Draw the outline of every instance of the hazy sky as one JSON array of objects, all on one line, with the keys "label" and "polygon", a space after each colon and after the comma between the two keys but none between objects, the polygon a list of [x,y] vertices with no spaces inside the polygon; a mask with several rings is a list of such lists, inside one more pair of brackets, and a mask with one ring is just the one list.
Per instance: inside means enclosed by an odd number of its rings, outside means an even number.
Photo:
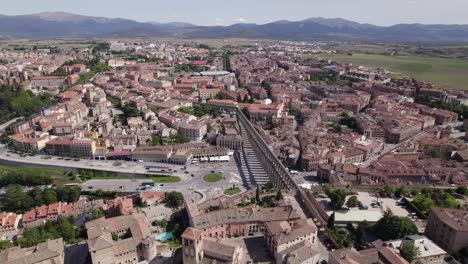
[{"label": "hazy sky", "polygon": [[174,21],[189,22],[200,25],[224,25],[242,22],[251,23],[265,23],[281,19],[294,20],[300,20],[311,17],[343,18],[363,23],[369,23],[379,25],[391,25],[399,23],[415,23],[468,24],[468,0],[227,0],[96,0],[0,0],[1,7],[0,14],[11,15],[28,14],[49,11],[62,11],[85,15],[126,18],[141,21],[148,21],[169,22]]}]

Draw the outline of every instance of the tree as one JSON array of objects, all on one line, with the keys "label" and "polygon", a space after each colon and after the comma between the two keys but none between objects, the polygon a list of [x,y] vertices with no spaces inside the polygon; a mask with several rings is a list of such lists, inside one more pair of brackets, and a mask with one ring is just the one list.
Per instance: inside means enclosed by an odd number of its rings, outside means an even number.
[{"label": "tree", "polygon": [[183,197],[182,193],[173,191],[172,192],[166,193],[164,201],[168,206],[174,208],[178,208],[183,205],[184,201],[184,197]]},{"label": "tree", "polygon": [[43,197],[43,190],[39,188],[35,187],[30,193],[30,195],[33,199],[36,207],[37,206],[41,206],[45,204]]},{"label": "tree", "polygon": [[383,240],[401,239],[408,235],[418,234],[418,230],[416,226],[409,218],[405,217],[394,216],[390,213],[385,213],[383,217],[375,224],[373,228],[376,235]]},{"label": "tree", "polygon": [[136,117],[140,116],[140,111],[135,107],[128,104],[127,104],[123,107],[123,111],[126,118],[132,117]]},{"label": "tree", "polygon": [[356,196],[351,196],[346,203],[347,207],[351,208],[359,206],[358,205],[358,200]]},{"label": "tree", "polygon": [[433,149],[431,152],[431,154],[432,158],[436,158],[440,159],[445,160],[447,159],[445,155],[439,150],[437,149]]},{"label": "tree", "polygon": [[89,220],[92,220],[104,217],[105,216],[103,210],[99,208],[95,208],[91,213],[90,217],[89,215]]},{"label": "tree", "polygon": [[223,135],[227,134],[226,133],[226,129],[224,124],[221,124],[220,127],[220,133]]},{"label": "tree", "polygon": [[383,187],[384,192],[388,194],[388,195],[393,194],[395,193],[396,189],[394,185],[390,184],[388,184],[386,183]]},{"label": "tree", "polygon": [[355,118],[354,117],[350,117],[347,113],[343,112],[341,115],[341,119],[339,120],[339,124],[342,125],[349,127],[347,128],[356,129],[357,127],[357,122]]},{"label": "tree", "polygon": [[6,191],[2,199],[2,209],[15,212],[23,212],[28,210],[34,206],[34,202],[32,198],[26,193],[25,193],[20,185],[9,185],[6,187]]},{"label": "tree", "polygon": [[281,191],[281,189],[279,189],[276,194],[276,200],[282,200],[283,199],[283,195]]},{"label": "tree", "polygon": [[56,192],[52,189],[45,189],[43,193],[43,197],[45,204],[52,204],[57,202],[57,196]]},{"label": "tree", "polygon": [[334,229],[335,223],[335,212],[333,212],[329,217],[327,221],[327,227],[330,229]]},{"label": "tree", "polygon": [[61,233],[61,235],[65,241],[70,241],[74,239],[75,237],[75,233],[73,224],[67,219],[64,217],[60,217],[57,221],[57,231]]},{"label": "tree", "polygon": [[14,244],[9,240],[0,240],[0,250],[2,250],[10,248],[14,246]]},{"label": "tree", "polygon": [[407,196],[409,193],[409,189],[405,186],[400,186],[396,191],[397,194],[401,196]]},{"label": "tree", "polygon": [[260,200],[260,190],[258,185],[257,184],[256,191],[256,202],[258,203]]},{"label": "tree", "polygon": [[171,136],[172,141],[176,144],[181,144],[190,142],[191,140],[190,138],[184,135],[178,133],[173,136]]},{"label": "tree", "polygon": [[70,203],[73,203],[79,200],[80,195],[81,191],[81,188],[77,186],[70,188],[66,187],[66,189],[69,189],[68,199],[66,201]]},{"label": "tree", "polygon": [[468,188],[465,186],[460,186],[454,191],[458,194],[463,195],[468,195]]},{"label": "tree", "polygon": [[400,253],[401,256],[406,260],[411,263],[420,253],[418,248],[412,243],[410,242],[406,242],[405,244],[403,241],[399,249]]},{"label": "tree", "polygon": [[328,183],[326,185],[325,183],[323,190],[324,188],[324,193],[328,195],[328,194],[332,189],[332,185]]},{"label": "tree", "polygon": [[335,189],[337,190],[329,191],[328,194],[327,194],[331,201],[330,202],[330,206],[334,209],[338,210],[339,209],[343,206],[344,203],[346,198],[346,194],[344,190],[339,189]]}]

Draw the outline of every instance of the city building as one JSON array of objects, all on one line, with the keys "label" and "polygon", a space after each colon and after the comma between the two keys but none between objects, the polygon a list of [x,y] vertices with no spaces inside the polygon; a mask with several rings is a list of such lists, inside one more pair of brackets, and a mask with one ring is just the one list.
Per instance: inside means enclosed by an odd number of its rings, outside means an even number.
[{"label": "city building", "polygon": [[468,212],[467,210],[433,207],[429,213],[427,225],[425,231],[425,235],[446,251],[450,253],[457,253],[462,249],[468,247]]},{"label": "city building", "polygon": [[446,252],[425,236],[415,235],[411,235],[399,240],[386,241],[384,244],[394,249],[399,250],[404,243],[409,243],[414,245],[417,249],[419,253],[414,259],[413,262],[421,261],[423,263],[427,263],[439,261],[443,261],[447,254]]},{"label": "city building", "polygon": [[387,247],[382,247],[380,248],[372,248],[359,251],[354,248],[346,248],[340,249],[330,252],[328,264],[373,264],[377,263],[394,264],[409,264],[406,260],[401,257],[393,248]]},{"label": "city building", "polygon": [[26,248],[14,247],[0,251],[0,263],[5,264],[16,264],[20,263],[35,264],[64,264],[64,242],[62,238],[52,240],[48,240],[37,245],[32,247]]},{"label": "city building", "polygon": [[183,257],[183,264],[192,264],[217,262],[226,263],[238,264],[245,263],[240,260],[241,248],[237,246],[226,244],[219,240],[207,237],[204,235],[204,231],[189,226],[182,235]]},{"label": "city building", "polygon": [[9,212],[1,212],[0,215],[0,240],[9,240],[13,239],[13,237],[17,235],[19,226],[20,224],[20,220],[22,219],[22,215]]},{"label": "city building", "polygon": [[145,260],[149,262],[156,257],[157,251],[155,238],[151,234],[151,226],[145,215],[141,214],[132,214],[134,215],[119,216],[111,218],[101,218],[87,222],[85,226],[87,231],[89,252],[93,264],[118,263],[139,263]]}]

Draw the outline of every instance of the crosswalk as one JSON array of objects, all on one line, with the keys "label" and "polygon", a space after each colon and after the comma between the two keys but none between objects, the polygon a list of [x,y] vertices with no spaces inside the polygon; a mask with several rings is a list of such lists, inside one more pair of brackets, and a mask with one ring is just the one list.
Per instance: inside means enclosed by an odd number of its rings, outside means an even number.
[{"label": "crosswalk", "polygon": [[243,148],[239,152],[239,156],[241,176],[243,177],[245,182],[251,187],[258,185],[264,185],[270,181],[268,176],[259,160],[255,151],[248,136],[247,131],[241,126],[240,128],[243,141]]}]

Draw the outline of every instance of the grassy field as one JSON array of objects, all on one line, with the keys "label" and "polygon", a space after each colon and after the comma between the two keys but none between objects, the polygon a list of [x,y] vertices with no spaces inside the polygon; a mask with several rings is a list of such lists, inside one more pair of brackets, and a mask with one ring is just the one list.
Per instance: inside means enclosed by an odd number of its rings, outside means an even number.
[{"label": "grassy field", "polygon": [[91,170],[85,170],[81,169],[80,172],[80,178],[84,181],[95,179],[134,179],[151,180],[157,183],[171,183],[180,182],[181,178],[177,176],[164,175],[138,174],[131,176],[119,175],[114,172],[105,171]]},{"label": "grassy field", "polygon": [[171,183],[180,182],[180,177],[176,176],[150,176],[152,177],[147,177],[153,180],[154,182],[159,183]]},{"label": "grassy field", "polygon": [[230,189],[226,189],[224,192],[224,194],[229,195],[233,195],[238,193],[242,191],[238,188],[228,188]]},{"label": "grassy field", "polygon": [[406,76],[412,77],[420,80],[433,82],[442,88],[462,90],[468,90],[468,61],[464,60],[434,58],[411,56],[395,56],[395,57],[380,55],[358,54],[354,54],[351,56],[343,54],[323,54],[319,56],[322,57],[332,59],[338,62],[351,63],[355,65],[359,65],[371,67],[379,67]]},{"label": "grassy field", "polygon": [[202,178],[207,182],[208,182],[212,183],[217,182],[221,180],[222,180],[223,176],[219,174],[215,173],[210,173],[206,175]]},{"label": "grassy field", "polygon": [[0,165],[0,177],[10,173],[15,173],[27,175],[42,176],[49,176],[53,179],[55,184],[59,186],[68,183],[77,182],[72,177],[68,175],[68,171],[63,170],[59,169],[41,168],[24,168],[5,165]]}]

